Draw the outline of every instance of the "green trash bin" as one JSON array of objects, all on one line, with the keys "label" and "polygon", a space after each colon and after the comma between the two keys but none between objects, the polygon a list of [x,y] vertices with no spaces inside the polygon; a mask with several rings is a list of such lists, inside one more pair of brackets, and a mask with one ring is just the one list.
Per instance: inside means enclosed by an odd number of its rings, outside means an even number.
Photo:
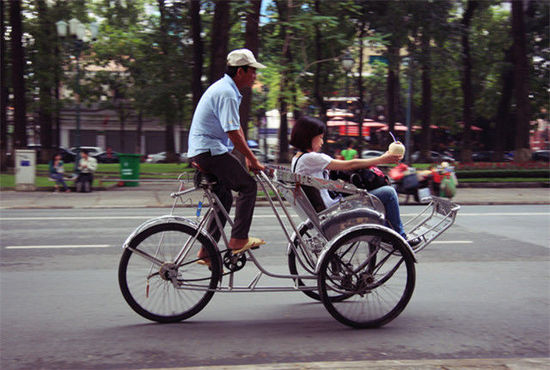
[{"label": "green trash bin", "polygon": [[120,178],[123,180],[135,180],[133,181],[125,181],[123,186],[139,186],[139,181],[135,181],[139,179],[139,167],[141,158],[141,154],[130,154],[116,153],[119,159],[120,167]]}]

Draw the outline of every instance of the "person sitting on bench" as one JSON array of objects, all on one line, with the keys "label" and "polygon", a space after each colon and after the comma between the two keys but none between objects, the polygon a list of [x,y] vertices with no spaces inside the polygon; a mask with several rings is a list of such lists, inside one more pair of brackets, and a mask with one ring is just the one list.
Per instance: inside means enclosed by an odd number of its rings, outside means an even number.
[{"label": "person sitting on bench", "polygon": [[93,178],[93,174],[97,167],[97,160],[94,158],[89,156],[88,152],[85,150],[81,150],[81,157],[78,164],[78,170],[80,171],[76,180],[76,188],[78,192],[90,192],[92,188]]},{"label": "person sitting on bench", "polygon": [[49,163],[49,173],[50,173],[49,177],[56,182],[55,187],[55,192],[59,192],[59,185],[63,186],[63,192],[71,192],[67,185],[64,179],[64,166],[61,154],[55,154],[53,158]]}]

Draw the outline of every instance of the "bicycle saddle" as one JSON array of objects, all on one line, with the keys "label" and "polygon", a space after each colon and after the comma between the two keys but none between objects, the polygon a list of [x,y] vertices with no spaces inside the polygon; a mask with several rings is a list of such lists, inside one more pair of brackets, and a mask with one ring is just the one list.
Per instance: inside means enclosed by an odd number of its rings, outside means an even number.
[{"label": "bicycle saddle", "polygon": [[217,183],[217,179],[215,175],[212,174],[207,172],[197,163],[193,161],[194,162],[191,162],[192,167],[196,170],[194,175],[194,179],[193,179],[195,187],[206,187],[215,185]]}]

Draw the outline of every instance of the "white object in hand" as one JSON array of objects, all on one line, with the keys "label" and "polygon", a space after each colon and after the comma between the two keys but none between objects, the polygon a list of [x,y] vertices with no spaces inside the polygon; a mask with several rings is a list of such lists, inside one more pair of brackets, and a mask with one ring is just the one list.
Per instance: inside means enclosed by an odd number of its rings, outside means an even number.
[{"label": "white object in hand", "polygon": [[389,145],[388,152],[391,154],[401,155],[401,157],[403,157],[405,152],[405,147],[401,142],[397,141],[393,142]]}]

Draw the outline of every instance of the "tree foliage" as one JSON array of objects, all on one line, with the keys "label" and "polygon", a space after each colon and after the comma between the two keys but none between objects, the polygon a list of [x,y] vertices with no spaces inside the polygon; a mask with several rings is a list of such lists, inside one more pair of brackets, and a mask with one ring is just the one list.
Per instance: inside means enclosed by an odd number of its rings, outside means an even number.
[{"label": "tree foliage", "polygon": [[[59,139],[53,135],[60,106],[71,106],[75,100],[58,98],[59,86],[72,86],[74,63],[69,57],[72,52],[61,44],[53,28],[56,21],[76,17],[85,22],[100,20],[100,37],[83,51],[82,60],[85,69],[95,65],[95,72],[85,74],[81,96],[83,102],[116,110],[121,130],[129,113],[158,117],[166,126],[166,150],[173,151],[173,125],[189,126],[194,107],[203,91],[205,81],[212,82],[222,74],[227,51],[246,46],[252,48],[261,62],[270,67],[257,77],[264,89],[253,92],[251,99],[246,98],[243,116],[246,123],[248,114],[275,108],[298,117],[303,111],[326,119],[325,97],[343,95],[346,75],[340,59],[349,50],[355,61],[350,92],[361,98],[361,112],[357,118],[385,116],[390,126],[399,121],[404,123],[405,96],[409,75],[413,83],[413,123],[423,126],[422,148],[425,152],[435,145],[429,134],[431,124],[447,127],[453,134],[463,131],[464,148],[469,149],[469,126],[474,125],[484,128],[483,140],[488,149],[508,150],[525,145],[524,136],[521,143],[508,139],[530,128],[516,125],[514,119],[548,118],[549,64],[549,4],[543,1],[525,0],[520,12],[524,23],[524,65],[526,86],[522,95],[515,94],[518,58],[510,3],[505,1],[470,1],[262,0],[241,1],[201,0],[11,0],[3,3],[6,73],[4,96],[12,96],[2,108],[14,107],[14,130],[8,132],[15,147],[26,146],[26,117],[32,116],[41,127],[40,141],[46,146],[57,146]],[[366,56],[374,52],[373,43],[380,47],[387,63],[371,62]],[[281,161],[287,158],[286,130],[283,126],[281,133]],[[464,48],[465,25],[468,29],[468,50]],[[402,65],[405,55],[409,58],[408,68]],[[8,134],[3,121],[2,137]],[[7,147],[2,138],[2,150]]]}]

